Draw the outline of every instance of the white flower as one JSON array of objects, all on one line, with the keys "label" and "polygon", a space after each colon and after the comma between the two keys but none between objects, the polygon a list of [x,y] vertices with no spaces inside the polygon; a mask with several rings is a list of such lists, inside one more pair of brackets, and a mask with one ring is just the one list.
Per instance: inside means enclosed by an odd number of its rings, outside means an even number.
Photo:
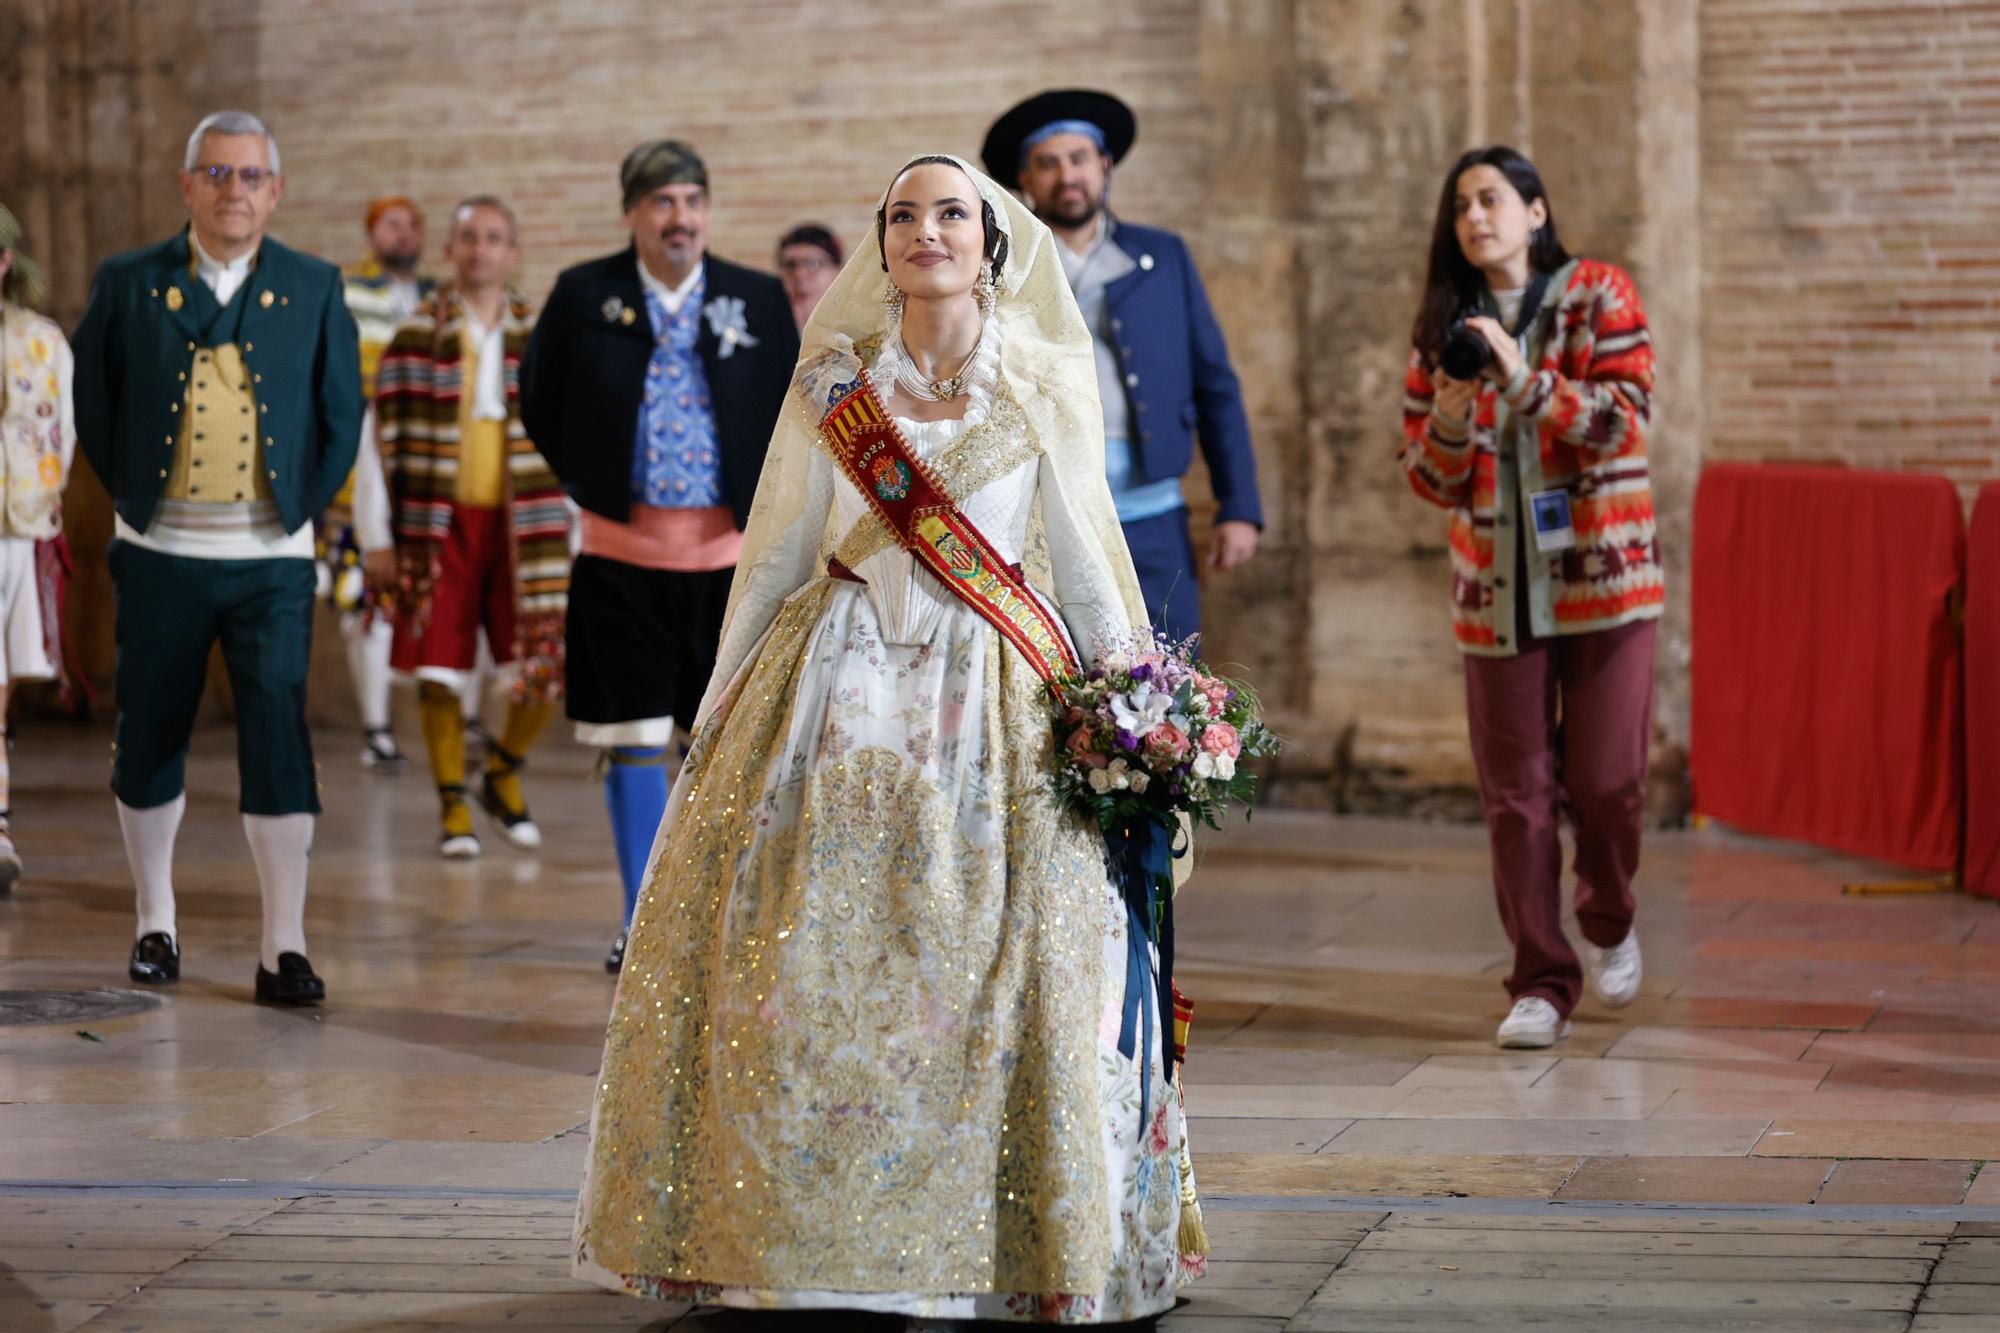
[{"label": "white flower", "polygon": [[1112,762],[1108,770],[1111,789],[1124,790],[1131,786],[1132,775],[1129,764],[1124,759],[1117,759]]},{"label": "white flower", "polygon": [[1087,781],[1094,792],[1101,793],[1107,792],[1111,786],[1111,779],[1108,770],[1102,769],[1093,769],[1089,772]]},{"label": "white flower", "polygon": [[1216,776],[1216,756],[1204,752],[1197,755],[1192,764],[1191,772],[1194,777],[1200,779],[1208,779]]},{"label": "white flower", "polygon": [[1234,757],[1227,754],[1213,756],[1214,760],[1215,777],[1219,780],[1226,782],[1232,780],[1235,774],[1236,761]]},{"label": "white flower", "polygon": [[760,339],[750,334],[747,329],[746,304],[743,298],[732,296],[718,296],[704,306],[703,311],[712,331],[719,341],[718,357],[724,359],[732,355],[737,346],[752,348],[759,345]]},{"label": "white flower", "polygon": [[1135,771],[1130,776],[1130,789],[1137,794],[1143,794],[1150,784],[1151,778],[1144,772]]},{"label": "white flower", "polygon": [[1167,720],[1173,703],[1173,695],[1156,689],[1148,682],[1140,682],[1128,693],[1115,696],[1110,700],[1115,722],[1119,728],[1135,736],[1142,737]]}]

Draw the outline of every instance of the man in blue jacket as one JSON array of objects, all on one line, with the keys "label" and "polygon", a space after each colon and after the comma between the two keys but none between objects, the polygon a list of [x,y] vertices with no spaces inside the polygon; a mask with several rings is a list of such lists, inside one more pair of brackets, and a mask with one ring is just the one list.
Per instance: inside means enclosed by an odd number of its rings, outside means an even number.
[{"label": "man in blue jacket", "polygon": [[1203,286],[1184,241],[1173,233],[1120,221],[1106,209],[1112,170],[1136,139],[1136,121],[1127,104],[1103,92],[1065,90],[1045,92],[1009,110],[990,130],[981,153],[991,176],[1013,182],[1060,242],[1056,250],[1094,339],[1105,424],[1108,480],[1153,623],[1177,640],[1200,630],[1195,557],[1181,485],[1199,439],[1219,509],[1205,566],[1219,573],[1239,566],[1256,552],[1263,523],[1250,437],[1238,382]]},{"label": "man in blue jacket", "polygon": [[172,983],[181,970],[171,861],[185,803],[186,756],[213,646],[220,644],[236,707],[241,811],[261,886],[264,925],[254,994],[260,1003],[316,1004],[326,992],[305,954],[303,918],[309,852],[320,802],[305,711],[315,585],[312,519],[327,507],[355,464],[362,411],[357,334],[336,268],[266,237],[266,223],[284,191],[277,145],[259,119],[245,112],[220,112],[203,120],[189,139],[180,179],[191,222],[166,241],[104,261],[74,339],[77,431],[80,447],[110,494],[117,516],[109,560],[116,602],[116,738],[111,783],[135,883],[138,920],[128,975],[146,984]]}]

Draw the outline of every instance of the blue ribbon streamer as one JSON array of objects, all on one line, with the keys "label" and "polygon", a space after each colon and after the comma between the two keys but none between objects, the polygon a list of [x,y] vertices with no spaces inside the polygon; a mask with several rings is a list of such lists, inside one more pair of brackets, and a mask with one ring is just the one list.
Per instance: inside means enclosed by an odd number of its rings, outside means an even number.
[{"label": "blue ribbon streamer", "polygon": [[[1122,1055],[1140,1062],[1141,1132],[1143,1136],[1150,1110],[1150,1068],[1148,1062],[1155,1029],[1161,1033],[1164,1061],[1164,1040],[1172,1021],[1172,832],[1167,826],[1143,819],[1106,834],[1110,864],[1128,911],[1128,942],[1127,970],[1117,1048]],[[1158,969],[1154,968],[1148,944],[1159,949]]]}]

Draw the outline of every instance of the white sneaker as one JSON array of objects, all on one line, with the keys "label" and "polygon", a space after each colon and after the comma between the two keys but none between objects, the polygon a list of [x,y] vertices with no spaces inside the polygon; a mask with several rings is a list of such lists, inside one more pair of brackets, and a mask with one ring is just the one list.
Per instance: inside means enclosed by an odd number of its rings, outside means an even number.
[{"label": "white sneaker", "polygon": [[1560,1018],[1553,1004],[1540,996],[1526,996],[1517,1001],[1507,1017],[1500,1025],[1496,1034],[1496,1045],[1510,1049],[1541,1049],[1550,1047],[1569,1034],[1570,1024]]},{"label": "white sneaker", "polygon": [[1635,931],[1628,931],[1627,937],[1617,945],[1606,949],[1584,942],[1584,960],[1592,990],[1607,1007],[1614,1009],[1623,1008],[1637,999],[1642,979],[1642,959]]}]

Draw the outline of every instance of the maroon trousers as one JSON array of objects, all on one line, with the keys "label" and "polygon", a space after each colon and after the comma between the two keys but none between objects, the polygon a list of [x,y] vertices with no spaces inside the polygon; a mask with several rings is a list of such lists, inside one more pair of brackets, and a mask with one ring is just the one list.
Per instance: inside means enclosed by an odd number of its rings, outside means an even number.
[{"label": "maroon trousers", "polygon": [[1464,657],[1471,745],[1481,787],[1500,916],[1515,951],[1514,967],[1505,984],[1511,999],[1540,995],[1567,1018],[1582,996],[1580,961],[1562,931],[1562,854],[1558,828],[1559,796],[1565,798],[1576,837],[1577,921],[1587,940],[1603,948],[1619,944],[1631,930],[1636,906],[1630,887],[1639,859],[1651,717],[1657,621],[1646,620],[1592,633],[1527,640],[1515,658]]}]

